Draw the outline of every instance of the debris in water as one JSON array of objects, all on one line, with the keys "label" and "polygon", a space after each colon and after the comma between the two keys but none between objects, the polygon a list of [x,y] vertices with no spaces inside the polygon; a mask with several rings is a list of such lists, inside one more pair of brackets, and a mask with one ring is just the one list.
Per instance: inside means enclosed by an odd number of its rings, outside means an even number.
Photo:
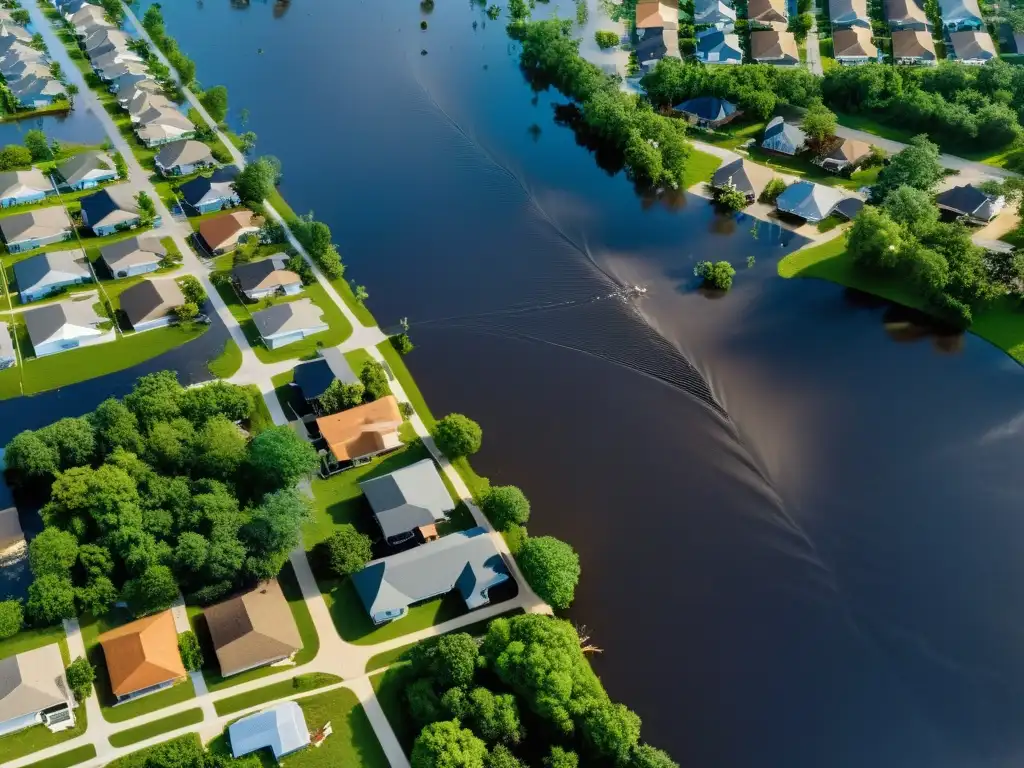
[{"label": "debris in water", "polygon": [[420,22],[420,26],[421,30],[425,30],[429,27],[427,21],[424,20]]},{"label": "debris in water", "polygon": [[428,53],[426,49],[422,49],[421,52],[421,56],[426,56],[427,54]]}]

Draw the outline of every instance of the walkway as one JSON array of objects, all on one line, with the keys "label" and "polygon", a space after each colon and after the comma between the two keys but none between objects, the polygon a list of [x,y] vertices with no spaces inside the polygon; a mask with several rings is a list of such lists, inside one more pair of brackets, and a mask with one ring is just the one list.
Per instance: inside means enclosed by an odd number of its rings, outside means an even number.
[{"label": "walkway", "polygon": [[821,58],[817,23],[818,13],[817,0],[816,0],[811,11],[814,21],[811,28],[808,33],[805,41],[806,61],[806,65],[810,72],[817,76],[824,76],[823,67]]}]

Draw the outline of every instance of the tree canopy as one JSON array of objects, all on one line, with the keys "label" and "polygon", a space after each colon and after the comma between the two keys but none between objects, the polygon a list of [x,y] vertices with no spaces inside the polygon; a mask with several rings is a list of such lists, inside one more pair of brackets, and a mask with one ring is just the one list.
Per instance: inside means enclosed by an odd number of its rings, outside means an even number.
[{"label": "tree canopy", "polygon": [[487,517],[498,530],[506,531],[514,525],[525,525],[530,515],[530,503],[519,487],[511,486],[492,486],[484,496],[481,503],[481,507]]},{"label": "tree canopy", "polygon": [[234,183],[236,191],[243,202],[252,205],[259,205],[274,192],[280,169],[274,162],[266,157],[260,157],[246,165],[236,178]]},{"label": "tree canopy", "polygon": [[517,557],[517,561],[530,585],[538,595],[556,609],[563,610],[569,607],[574,597],[575,588],[580,574],[579,558],[570,545],[550,536],[530,537],[523,545]]},{"label": "tree canopy", "polygon": [[474,454],[480,449],[482,442],[482,430],[476,422],[461,414],[454,413],[446,416],[437,422],[432,432],[432,436],[439,449],[452,460]]}]

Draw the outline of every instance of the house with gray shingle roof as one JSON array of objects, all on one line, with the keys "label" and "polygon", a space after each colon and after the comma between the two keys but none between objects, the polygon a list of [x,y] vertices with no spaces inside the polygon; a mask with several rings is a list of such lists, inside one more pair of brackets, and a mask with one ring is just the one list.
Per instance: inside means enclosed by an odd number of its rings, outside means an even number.
[{"label": "house with gray shingle roof", "polygon": [[726,33],[717,29],[708,29],[697,32],[696,56],[701,62],[709,64],[738,64],[742,63],[743,54],[738,34],[732,33]]},{"label": "house with gray shingle roof", "polygon": [[72,349],[113,340],[116,336],[114,331],[102,328],[110,323],[108,318],[99,316],[93,308],[94,299],[90,296],[79,300],[66,300],[29,309],[21,313],[24,320],[33,351],[37,358]]},{"label": "house with gray shingle roof", "polygon": [[776,208],[781,212],[801,218],[810,223],[816,223],[828,217],[844,197],[843,193],[838,189],[817,184],[807,181],[797,181],[780,194],[776,201]]},{"label": "house with gray shingle roof", "polygon": [[206,144],[193,140],[185,140],[165,144],[155,157],[155,163],[162,176],[169,176],[188,175],[202,169],[215,165],[215,161],[209,148]]},{"label": "house with gray shingle roof", "polygon": [[135,331],[140,332],[166,326],[174,319],[173,310],[185,304],[186,300],[180,288],[172,278],[155,280],[146,279],[124,290],[119,297],[120,308]]},{"label": "house with gray shingle roof", "polygon": [[195,132],[195,125],[175,108],[164,108],[162,109],[148,109],[142,114],[136,128],[136,133],[140,140],[148,147],[154,147],[174,141],[183,139],[192,138]]},{"label": "house with gray shingle roof", "polygon": [[49,179],[39,169],[31,168],[27,170],[0,173],[0,206],[5,208],[16,205],[38,202],[46,198],[53,190],[53,186]]},{"label": "house with gray shingle roof", "polygon": [[966,65],[981,66],[996,58],[997,54],[995,46],[991,37],[987,32],[972,30],[950,32],[949,37],[951,52],[949,57],[957,60]]},{"label": "house with gray shingle roof", "polygon": [[505,561],[488,532],[482,526],[462,532],[454,533],[406,551],[370,562],[360,571],[349,577],[374,625],[404,617],[411,605],[444,595],[454,590],[458,591],[470,611],[490,603],[489,590],[511,578]]},{"label": "house with gray shingle roof", "polygon": [[456,506],[442,480],[432,459],[427,458],[383,476],[360,482],[359,485],[374,512],[375,517],[387,543],[393,545],[410,541],[419,531],[424,541],[436,535],[435,525],[446,520],[448,512],[452,511]]},{"label": "house with gray shingle roof", "polygon": [[52,251],[36,255],[15,263],[13,270],[21,301],[26,303],[42,299],[70,286],[92,282],[92,274],[87,265],[85,253],[79,249],[70,250]]},{"label": "house with gray shingle roof", "polygon": [[53,206],[10,216],[6,216],[0,219],[0,231],[10,253],[20,253],[50,244],[70,239],[73,233],[72,224],[63,206]]},{"label": "house with gray shingle roof", "polygon": [[780,116],[774,118],[767,124],[761,146],[764,150],[792,156],[797,154],[805,148],[807,138],[805,133],[797,126],[788,123]]},{"label": "house with gray shingle roof", "polygon": [[298,300],[279,304],[252,314],[252,319],[269,349],[275,349],[301,340],[315,334],[328,330],[329,326],[322,318],[322,311],[309,299]]},{"label": "house with gray shingle roof", "polygon": [[63,84],[51,76],[33,74],[24,76],[12,81],[8,80],[8,88],[17,100],[19,106],[26,108],[39,108],[48,106],[64,95],[65,91]]},{"label": "house with gray shingle roof", "polygon": [[756,200],[767,185],[774,178],[774,172],[769,168],[741,157],[736,160],[721,166],[714,174],[711,181],[712,188],[718,190],[732,189],[743,193],[749,202]]},{"label": "house with gray shingle roof", "polygon": [[100,257],[112,275],[116,278],[132,276],[152,272],[158,269],[161,261],[167,257],[168,251],[156,236],[144,235],[126,239],[104,246],[100,250]]},{"label": "house with gray shingle roof", "polygon": [[891,29],[898,30],[930,31],[932,27],[923,8],[923,4],[915,0],[885,0],[886,18]]},{"label": "house with gray shingle roof", "polygon": [[905,29],[892,31],[892,46],[894,63],[905,65],[916,65],[933,66],[937,65],[937,56],[933,40],[929,32],[918,30]]},{"label": "house with gray shingle roof", "polygon": [[74,699],[67,682],[59,644],[54,643],[0,660],[0,735],[10,734],[38,724],[46,725],[53,733],[73,727],[75,723],[73,711]]},{"label": "house with gray shingle roof", "polygon": [[133,190],[128,185],[115,185],[101,190],[80,199],[83,224],[91,229],[97,237],[105,236],[120,231],[137,227],[141,224],[142,213]]},{"label": "house with gray shingle roof", "polygon": [[829,0],[829,7],[830,21],[833,29],[842,29],[856,27],[870,30],[871,24],[867,0]]},{"label": "house with gray shingle roof", "polygon": [[85,151],[77,154],[58,166],[56,170],[67,186],[75,190],[82,190],[96,187],[101,183],[117,179],[117,174],[114,162],[107,153],[99,151]]},{"label": "house with gray shingle roof", "polygon": [[238,168],[232,164],[215,169],[212,174],[199,176],[182,184],[178,191],[181,199],[187,207],[198,214],[205,214],[235,207],[242,203],[234,187],[235,180],[238,175]]},{"label": "house with gray shingle roof", "polygon": [[938,0],[940,15],[945,29],[951,31],[984,29],[985,25],[979,5],[978,0]]}]

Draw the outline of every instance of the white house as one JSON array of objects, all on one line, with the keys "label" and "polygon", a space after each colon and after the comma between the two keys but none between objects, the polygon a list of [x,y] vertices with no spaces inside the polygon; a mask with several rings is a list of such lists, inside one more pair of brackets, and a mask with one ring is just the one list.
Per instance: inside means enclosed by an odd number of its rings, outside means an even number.
[{"label": "white house", "polygon": [[98,316],[92,307],[94,300],[91,296],[83,300],[67,300],[27,310],[22,313],[35,356],[40,357],[80,347],[114,340],[116,332],[101,327],[110,323],[109,319]]},{"label": "white house", "polygon": [[185,297],[176,282],[170,278],[156,280],[145,280],[124,290],[120,297],[120,306],[136,333],[169,325],[174,319],[173,310],[186,303]]},{"label": "white house", "polygon": [[38,300],[68,287],[92,281],[92,274],[87,265],[86,254],[80,249],[52,251],[36,255],[15,263],[13,269],[21,301],[26,303]]},{"label": "white house", "polygon": [[101,258],[113,277],[117,278],[133,276],[152,272],[158,269],[161,261],[167,257],[168,252],[157,237],[150,235],[142,235],[119,241],[105,246],[100,249]]},{"label": "white house", "polygon": [[38,724],[44,724],[53,733],[73,727],[75,723],[73,711],[74,699],[67,682],[59,645],[54,643],[0,660],[0,735],[10,734]]},{"label": "white house", "polygon": [[253,313],[252,318],[268,349],[275,349],[301,340],[329,329],[328,324],[322,320],[322,311],[309,299],[300,299],[295,301],[284,303]]},{"label": "white house", "polygon": [[233,270],[233,277],[240,290],[249,300],[254,301],[280,292],[286,295],[295,295],[302,291],[301,276],[285,268],[285,258],[281,255],[253,262],[238,264]]}]

